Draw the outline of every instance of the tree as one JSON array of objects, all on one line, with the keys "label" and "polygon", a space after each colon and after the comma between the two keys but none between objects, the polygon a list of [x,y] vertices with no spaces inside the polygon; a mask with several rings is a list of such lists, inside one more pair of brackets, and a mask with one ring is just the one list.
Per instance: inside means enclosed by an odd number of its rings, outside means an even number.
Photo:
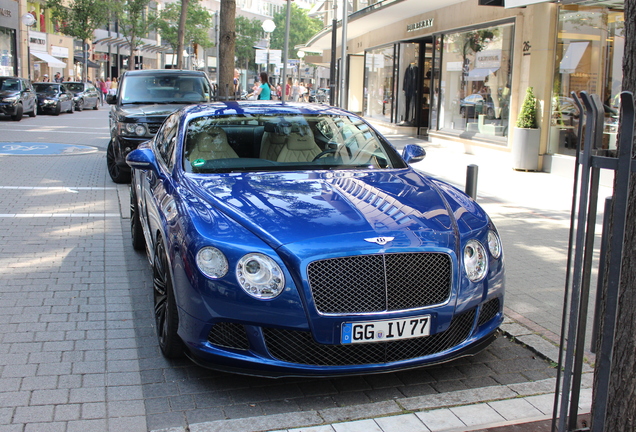
[{"label": "tree", "polygon": [[[188,2],[187,17],[183,35],[184,40],[200,45],[206,48],[213,45],[207,30],[213,26],[212,16],[208,10],[202,7],[198,0],[191,0]],[[183,42],[179,46],[179,34],[178,30],[182,15],[181,11],[182,7],[182,3],[168,3],[161,12],[155,26],[161,35],[163,40],[168,41],[177,57],[177,68],[183,68],[182,56],[183,50]]]},{"label": "tree", "polygon": [[236,39],[235,54],[238,64],[245,65],[245,69],[249,69],[251,65],[254,69],[256,68],[254,47],[261,37],[262,33],[261,21],[257,19],[249,19],[239,15],[236,19]]},{"label": "tree", "polygon": [[221,0],[220,11],[219,46],[218,93],[220,100],[226,100],[234,95],[234,86],[233,82],[234,78],[236,33],[236,0]]},{"label": "tree", "polygon": [[[618,298],[617,320],[610,373],[610,377],[606,416],[603,431],[636,431],[636,373],[636,297],[636,176],[632,172],[629,183],[630,192],[627,204],[627,214],[623,245],[623,251]],[[636,0],[624,0],[625,35],[625,49],[623,59],[623,73],[622,90],[636,93],[636,57],[633,53],[636,49]],[[598,368],[601,363],[597,357],[595,376],[598,376]],[[614,215],[612,211],[610,224],[614,225]],[[597,355],[602,356],[607,354],[600,351]],[[620,145],[621,140],[619,135],[617,141]],[[593,410],[592,414],[594,422],[595,413]],[[602,327],[598,334],[603,333]],[[597,381],[594,386],[596,392]],[[636,156],[632,153],[632,159]]]},{"label": "tree", "polygon": [[136,49],[140,44],[140,39],[146,36],[153,27],[157,17],[155,13],[149,10],[149,4],[151,0],[123,0],[119,5],[119,9],[117,15],[119,26],[124,36],[130,45],[130,63],[134,58],[134,53]]},{"label": "tree", "polygon": [[[111,16],[112,5],[106,0],[71,0],[63,5],[61,0],[48,0],[46,5],[51,11],[53,19],[59,22],[62,33],[80,40],[84,42],[83,45],[84,59],[87,59],[86,45],[93,39],[95,30],[108,22]],[[85,65],[83,79],[87,80],[86,65]]]},{"label": "tree", "polygon": [[[297,58],[295,46],[300,45],[304,45],[309,39],[323,28],[323,22],[318,19],[310,18],[305,10],[292,3],[292,7],[290,17],[289,42],[288,58]],[[270,46],[274,49],[284,49],[286,22],[286,18],[287,12],[285,7],[280,12],[274,15],[274,21],[277,27],[272,34]]]}]

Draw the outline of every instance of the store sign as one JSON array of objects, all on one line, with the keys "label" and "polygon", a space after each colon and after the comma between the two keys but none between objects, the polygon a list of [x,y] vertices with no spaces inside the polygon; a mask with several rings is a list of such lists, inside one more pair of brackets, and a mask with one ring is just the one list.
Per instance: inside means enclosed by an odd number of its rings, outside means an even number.
[{"label": "store sign", "polygon": [[430,19],[423,20],[412,24],[407,25],[407,32],[411,32],[416,31],[422,29],[429,28],[433,27],[434,22],[434,18],[430,18]]},{"label": "store sign", "polygon": [[43,52],[47,52],[47,47],[46,49],[47,44],[46,33],[31,31],[29,31],[29,48],[36,51]]},{"label": "store sign", "polygon": [[523,7],[534,4],[543,3],[551,1],[552,0],[504,0],[504,7],[507,8]]},{"label": "store sign", "polygon": [[0,16],[6,17],[10,18],[12,16],[11,12],[12,11],[8,9],[0,8]]},{"label": "store sign", "polygon": [[63,58],[67,58],[70,56],[68,55],[69,51],[68,48],[64,47],[54,46],[52,44],[51,49],[51,54],[55,57]]}]

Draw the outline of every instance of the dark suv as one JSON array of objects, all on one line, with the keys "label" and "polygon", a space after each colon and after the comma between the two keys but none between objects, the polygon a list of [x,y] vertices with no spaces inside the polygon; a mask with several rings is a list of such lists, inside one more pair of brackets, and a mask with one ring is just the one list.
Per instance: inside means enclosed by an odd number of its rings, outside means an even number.
[{"label": "dark suv", "polygon": [[27,113],[33,118],[37,115],[37,97],[33,88],[30,80],[17,77],[0,76],[0,114],[11,116],[12,120],[19,121],[22,119],[23,113]]},{"label": "dark suv", "polygon": [[107,151],[107,168],[114,183],[130,183],[130,169],[125,161],[126,156],[141,143],[150,139],[154,136],[162,123],[169,114],[185,105],[199,103],[210,102],[212,94],[212,87],[205,73],[198,71],[176,70],[136,70],[125,72],[121,77],[116,95],[107,95],[107,102],[112,105],[109,118],[111,138]]}]

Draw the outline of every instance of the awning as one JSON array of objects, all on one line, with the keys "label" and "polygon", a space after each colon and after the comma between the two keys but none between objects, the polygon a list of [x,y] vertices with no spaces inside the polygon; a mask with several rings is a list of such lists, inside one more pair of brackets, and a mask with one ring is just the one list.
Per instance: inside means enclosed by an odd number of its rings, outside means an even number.
[{"label": "awning", "polygon": [[470,70],[467,77],[467,81],[482,81],[492,73],[496,72],[499,68],[475,68],[471,70]]},{"label": "awning", "polygon": [[30,53],[36,57],[48,63],[49,66],[53,67],[64,68],[67,66],[66,63],[55,57],[54,57],[47,53],[43,52],[35,51],[31,50]]},{"label": "awning", "polygon": [[[88,59],[87,62],[87,66],[91,68],[100,68],[100,65]],[[74,58],[75,62],[77,63],[84,64],[84,60],[83,56],[79,55],[75,55]]]}]

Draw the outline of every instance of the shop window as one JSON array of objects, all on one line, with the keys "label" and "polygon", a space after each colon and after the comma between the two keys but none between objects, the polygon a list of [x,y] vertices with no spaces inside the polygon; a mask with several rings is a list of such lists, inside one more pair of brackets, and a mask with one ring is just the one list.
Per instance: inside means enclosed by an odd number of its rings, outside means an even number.
[{"label": "shop window", "polygon": [[507,144],[506,138],[509,130],[509,106],[511,89],[512,61],[513,23],[442,35],[442,46],[441,78],[439,82],[439,107],[435,117],[441,130],[468,138],[484,138],[496,143]]},{"label": "shop window", "polygon": [[394,87],[395,47],[392,45],[388,47],[367,51],[365,55],[365,75],[364,98],[364,114],[365,116],[388,122],[392,121],[394,98]]},{"label": "shop window", "polygon": [[616,10],[600,7],[588,7],[572,5],[562,7],[559,12],[559,25],[551,107],[551,121],[548,154],[557,154],[574,155],[578,140],[579,111],[571,93],[578,94],[582,91],[599,95],[604,104],[605,120],[603,139],[603,147],[610,150],[616,148],[616,141],[619,106],[618,96],[621,90],[622,74],[622,61],[625,45],[624,15],[622,10]]},{"label": "shop window", "polygon": [[7,76],[16,76],[15,40],[15,29],[0,27],[0,75]]}]

